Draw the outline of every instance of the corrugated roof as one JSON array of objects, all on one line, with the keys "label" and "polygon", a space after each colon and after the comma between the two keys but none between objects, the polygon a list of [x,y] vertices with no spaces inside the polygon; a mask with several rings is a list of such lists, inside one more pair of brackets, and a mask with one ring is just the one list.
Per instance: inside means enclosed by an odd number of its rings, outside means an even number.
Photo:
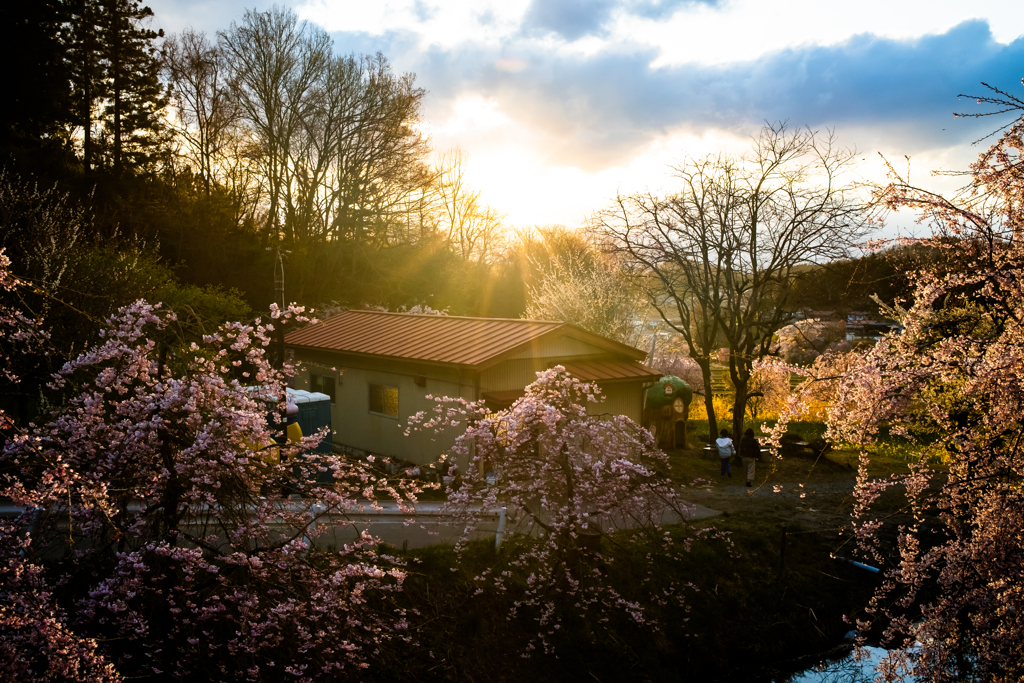
[{"label": "corrugated roof", "polygon": [[359,310],[349,310],[327,320],[287,334],[286,341],[288,345],[348,353],[483,368],[548,334],[564,332],[608,350],[632,358],[643,358],[644,352],[585,331],[567,323],[547,321],[439,316]]},{"label": "corrugated roof", "polygon": [[563,364],[567,371],[572,375],[584,381],[605,382],[635,380],[655,380],[661,377],[660,373],[638,362],[597,360],[597,361],[568,362]]}]

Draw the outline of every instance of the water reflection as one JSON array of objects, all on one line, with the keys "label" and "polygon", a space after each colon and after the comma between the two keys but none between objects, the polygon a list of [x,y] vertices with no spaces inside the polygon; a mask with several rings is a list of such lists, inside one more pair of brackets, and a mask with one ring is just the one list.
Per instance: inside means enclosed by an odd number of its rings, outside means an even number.
[{"label": "water reflection", "polygon": [[[867,646],[861,649],[859,658],[852,649],[845,657],[823,661],[822,663],[803,672],[785,678],[777,679],[774,683],[872,683],[876,677],[875,669],[887,653],[885,649]],[[905,678],[906,683],[913,683],[920,679],[912,678]]]}]

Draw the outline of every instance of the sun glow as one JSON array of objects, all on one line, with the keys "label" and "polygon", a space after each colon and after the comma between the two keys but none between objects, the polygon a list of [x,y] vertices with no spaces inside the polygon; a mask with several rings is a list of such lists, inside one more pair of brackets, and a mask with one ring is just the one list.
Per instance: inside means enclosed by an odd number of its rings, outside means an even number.
[{"label": "sun glow", "polygon": [[722,151],[741,153],[749,147],[749,139],[718,131],[699,136],[683,130],[652,140],[639,154],[623,164],[591,170],[569,165],[552,165],[549,156],[541,153],[546,144],[538,130],[529,130],[502,114],[495,103],[468,97],[460,99],[462,106],[454,107],[451,117],[431,130],[437,150],[458,144],[466,153],[465,172],[467,182],[482,195],[487,204],[504,214],[509,225],[520,226],[559,224],[581,227],[592,213],[607,206],[616,195],[648,190],[659,193],[671,191],[673,187],[671,166],[681,161],[686,155],[697,157]]}]

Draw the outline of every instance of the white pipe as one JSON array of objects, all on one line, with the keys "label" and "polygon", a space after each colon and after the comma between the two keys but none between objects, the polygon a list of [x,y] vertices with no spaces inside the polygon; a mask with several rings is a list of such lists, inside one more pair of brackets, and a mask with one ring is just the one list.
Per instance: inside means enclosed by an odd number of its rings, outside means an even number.
[{"label": "white pipe", "polygon": [[496,551],[500,551],[506,526],[506,507],[504,506],[500,508],[499,515],[498,526],[496,534],[495,545]]},{"label": "white pipe", "polygon": [[311,521],[308,530],[308,534],[305,538],[309,544],[309,548],[313,549],[315,533],[317,526],[317,517],[322,513],[326,511],[326,507],[319,504],[313,504],[310,508],[310,513]]}]

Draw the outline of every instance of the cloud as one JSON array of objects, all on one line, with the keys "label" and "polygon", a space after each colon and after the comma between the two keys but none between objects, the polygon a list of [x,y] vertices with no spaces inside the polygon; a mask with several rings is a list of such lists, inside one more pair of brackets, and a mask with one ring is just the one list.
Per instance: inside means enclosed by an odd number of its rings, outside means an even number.
[{"label": "cloud", "polygon": [[691,8],[695,6],[704,6],[716,8],[722,7],[723,3],[718,0],[638,0],[626,6],[629,13],[634,15],[653,20],[664,20],[683,8]]},{"label": "cloud", "polygon": [[208,0],[151,0],[146,3],[154,9],[153,28],[163,28],[166,33],[179,33],[188,27],[212,36],[218,31],[227,30],[233,22],[241,23],[246,9],[268,10],[276,4],[281,4],[276,0],[249,0],[241,4],[222,2],[213,3]]},{"label": "cloud", "polygon": [[680,9],[695,5],[717,6],[717,0],[533,0],[522,17],[521,29],[524,35],[542,36],[548,34],[554,34],[566,41],[574,41],[587,36],[608,37],[608,25],[619,17],[630,16],[657,21],[664,20]]},{"label": "cloud", "polygon": [[602,28],[611,15],[611,11],[615,6],[614,0],[533,0],[523,17],[522,27],[526,33],[536,32],[541,34],[552,32],[567,40],[575,40],[583,36],[600,34]]},{"label": "cloud", "polygon": [[[879,150],[895,160],[911,154],[918,168],[963,168],[978,151],[967,144],[1005,123],[1006,119],[953,119],[952,112],[980,110],[971,99],[956,100],[959,93],[983,94],[982,80],[1019,96],[1024,67],[1024,38],[1019,37],[1024,5],[1016,1],[979,3],[873,0],[834,4],[825,11],[817,0],[788,0],[777,5],[750,0],[401,0],[282,0],[304,17],[332,31],[338,53],[384,53],[397,71],[417,73],[417,84],[427,90],[423,118],[431,125],[438,150],[458,144],[488,169],[494,192],[505,191],[505,211],[524,204],[546,190],[577,221],[586,193],[613,193],[618,186],[652,177],[647,171],[687,152],[700,153],[731,145],[740,150],[765,121],[786,120],[792,127],[835,128],[841,144],[859,147],[869,157]],[[200,13],[200,0],[151,0],[158,25],[175,32],[196,17],[210,33],[242,19],[244,5],[227,2]],[[264,10],[276,0],[250,0]]]},{"label": "cloud", "polygon": [[[879,139],[898,139],[911,151],[931,146],[962,144],[976,139],[990,121],[954,120],[951,112],[972,107],[972,102],[955,100],[959,93],[978,94],[981,81],[1012,89],[1024,73],[1024,38],[1005,46],[995,41],[985,21],[967,21],[943,34],[911,40],[894,40],[862,34],[836,46],[785,49],[748,62],[715,66],[687,65],[653,68],[654,50],[607,51],[591,56],[556,54],[539,55],[525,42],[505,44],[501,49],[447,51],[435,49],[422,56],[416,69],[436,108],[470,90],[492,102],[501,113],[524,126],[545,131],[552,161],[593,170],[624,161],[637,148],[673,130],[684,129],[696,135],[715,129],[749,135],[765,120],[788,120],[792,126],[837,127],[843,140],[843,128],[879,128]],[[517,69],[501,68],[513,62]]]}]

